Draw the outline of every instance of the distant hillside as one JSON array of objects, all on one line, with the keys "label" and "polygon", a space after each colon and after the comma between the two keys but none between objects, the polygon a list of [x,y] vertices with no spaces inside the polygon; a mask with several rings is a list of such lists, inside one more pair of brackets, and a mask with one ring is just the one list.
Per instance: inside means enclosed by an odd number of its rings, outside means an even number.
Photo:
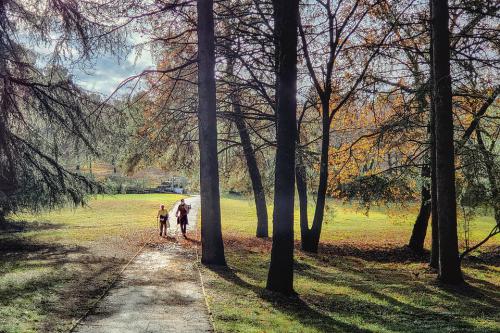
[{"label": "distant hillside", "polygon": [[159,185],[164,181],[174,175],[173,173],[166,171],[156,167],[150,167],[143,169],[139,170],[132,175],[126,175],[120,168],[116,167],[116,175],[113,169],[113,165],[109,163],[99,162],[93,163],[91,168],[87,165],[81,167],[81,172],[92,173],[96,179],[103,180],[115,176],[121,177],[133,180],[139,180],[143,182],[145,186],[150,187],[155,187]]}]

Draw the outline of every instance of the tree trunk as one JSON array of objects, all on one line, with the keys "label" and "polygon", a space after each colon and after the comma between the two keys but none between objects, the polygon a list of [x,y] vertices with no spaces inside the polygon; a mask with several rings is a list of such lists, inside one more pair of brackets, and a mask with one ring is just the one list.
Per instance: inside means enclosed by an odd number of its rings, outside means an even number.
[{"label": "tree trunk", "polygon": [[[430,153],[428,151],[424,156],[423,161],[423,165],[421,169],[421,177],[423,181],[421,188],[421,204],[419,212],[414,225],[408,246],[416,253],[423,253],[424,249],[424,243],[427,232],[428,224],[431,213],[431,191],[430,186],[431,168],[429,160]],[[432,94],[426,89],[426,85],[422,84],[421,75],[416,75],[416,81],[420,91],[416,96],[418,103],[419,110],[424,114],[429,108],[427,97]],[[427,136],[429,141],[431,141],[431,124],[428,123],[427,130]],[[430,150],[433,144],[429,144],[428,149]],[[418,64],[414,67],[418,70]]]},{"label": "tree trunk", "polygon": [[330,138],[329,104],[327,101],[323,101],[322,106],[323,111],[322,128],[321,156],[320,159],[320,172],[317,197],[315,212],[311,229],[310,230],[306,224],[306,231],[301,230],[301,234],[307,233],[306,237],[302,238],[302,249],[307,252],[317,253],[318,249],[324,215],[324,211],[326,199],[326,194],[328,182],[328,158]]},{"label": "tree trunk", "polygon": [[277,119],[277,142],[275,176],[275,186],[273,220],[273,241],[270,267],[267,282],[267,289],[287,294],[293,293],[293,287],[294,213],[295,169],[296,121],[297,64],[297,36],[298,0],[289,1],[283,0],[274,0],[273,5],[279,57],[278,89],[277,93],[278,99],[276,115]]},{"label": "tree trunk", "polygon": [[[298,154],[296,168],[296,173],[297,191],[299,199],[300,222],[301,242],[302,249],[304,250],[304,244],[310,243],[310,236],[308,220],[308,202],[306,170],[304,163],[302,154],[299,149]],[[300,142],[297,142],[298,145]]]},{"label": "tree trunk", "polygon": [[75,166],[76,171],[79,171],[80,169],[80,163],[81,165],[80,156],[79,142],[78,139],[75,143],[75,148],[76,164],[76,168]]},{"label": "tree trunk", "polygon": [[[431,193],[429,188],[429,184],[425,181],[421,188],[421,203],[420,210],[415,222],[412,233],[409,243],[409,247],[414,251],[418,253],[422,253],[424,249],[424,243],[427,231],[428,224],[431,213]],[[422,167],[421,175],[425,179],[429,179],[430,175],[430,166],[427,164]]]},{"label": "tree trunk", "polygon": [[[263,238],[268,237],[268,218],[266,198],[261,176],[258,166],[254,150],[252,146],[250,137],[247,126],[244,119],[240,101],[239,90],[234,73],[234,58],[230,56],[227,59],[227,72],[231,90],[230,97],[233,110],[235,116],[233,118],[239,133],[240,139],[252,185],[256,207],[257,217],[256,237],[260,237]],[[230,44],[226,47],[230,48]]]},{"label": "tree trunk", "polygon": [[439,278],[443,283],[457,284],[463,281],[460,265],[458,250],[455,181],[454,156],[452,96],[450,70],[450,46],[448,25],[449,21],[448,0],[432,0],[432,14],[433,48],[434,85],[435,113],[435,131],[436,153],[437,206],[439,223]]},{"label": "tree trunk", "polygon": [[201,220],[202,264],[225,265],[224,247],[222,238],[221,225],[217,141],[216,98],[215,75],[214,69],[215,63],[215,48],[213,6],[213,0],[197,0],[198,22],[198,74],[199,108],[198,112],[199,128],[200,172]]},{"label": "tree trunk", "polygon": [[436,146],[435,125],[435,120],[434,122],[435,115],[433,97],[431,97],[431,234],[432,238],[431,249],[431,255],[430,259],[429,264],[432,268],[439,269],[439,219],[437,211],[437,194],[436,171]]},{"label": "tree trunk", "polygon": [[436,170],[436,161],[435,138],[435,128],[434,119],[435,115],[434,108],[434,104],[431,99],[431,166],[431,235],[432,239],[431,248],[431,252],[429,265],[433,268],[438,269],[439,267],[439,222],[437,208],[437,193]]},{"label": "tree trunk", "polygon": [[[9,112],[12,107],[9,96],[12,90],[11,83],[9,79],[10,76],[8,71],[7,62],[8,57],[4,48],[3,40],[1,40],[0,47],[0,163],[0,191],[8,197],[13,194],[18,187],[16,179],[16,170],[14,164],[14,155],[11,148],[12,146],[9,135]],[[0,22],[3,23],[6,21],[5,5],[2,1],[0,4]],[[0,218],[4,219],[6,213],[7,207],[0,207]],[[0,29],[0,40],[3,39],[2,29]]]},{"label": "tree trunk", "polygon": [[476,134],[478,143],[481,153],[483,156],[489,182],[490,183],[491,199],[494,211],[494,215],[496,224],[500,226],[500,194],[498,177],[499,173],[496,167],[495,168],[494,154],[486,148],[486,146],[482,138],[482,134],[478,126],[476,129]]},{"label": "tree trunk", "polygon": [[[430,53],[430,78],[429,82],[430,100],[430,122],[429,120],[430,128],[430,155],[431,177],[431,250],[429,266],[437,270],[439,267],[439,228],[437,208],[437,194],[436,171],[436,157],[435,124],[435,114],[434,91],[433,46],[433,36],[432,27],[430,27],[430,45],[429,49]],[[430,4],[431,18],[432,16],[432,0],[430,0]]]},{"label": "tree trunk", "polygon": [[247,166],[252,185],[257,214],[257,224],[256,237],[268,237],[268,219],[266,199],[263,185],[254,150],[253,149],[247,127],[242,114],[238,93],[238,91],[233,91],[231,95],[233,110],[235,114],[235,123],[239,133],[241,143],[247,164]]}]

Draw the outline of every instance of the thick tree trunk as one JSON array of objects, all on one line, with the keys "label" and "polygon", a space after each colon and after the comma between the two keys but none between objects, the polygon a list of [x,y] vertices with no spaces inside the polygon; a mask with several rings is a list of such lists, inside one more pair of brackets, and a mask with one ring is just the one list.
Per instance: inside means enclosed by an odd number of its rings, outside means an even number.
[{"label": "thick tree trunk", "polygon": [[235,123],[239,133],[241,143],[245,157],[252,185],[257,214],[257,224],[256,237],[268,237],[268,220],[267,207],[265,193],[260,172],[258,166],[254,150],[253,149],[247,127],[242,114],[239,98],[236,95],[238,91],[233,91],[231,99],[232,99],[232,105],[235,115]]},{"label": "thick tree trunk", "polygon": [[431,235],[432,239],[431,248],[430,260],[429,264],[432,268],[439,269],[439,222],[437,208],[437,193],[436,170],[436,160],[435,139],[434,130],[435,132],[434,116],[434,103],[431,101],[431,168]]},{"label": "thick tree trunk", "polygon": [[293,293],[293,287],[294,213],[295,169],[296,121],[297,64],[297,36],[298,0],[287,1],[283,0],[274,0],[273,4],[279,57],[278,92],[277,115],[277,142],[275,176],[275,186],[273,220],[273,242],[271,254],[271,262],[267,282],[267,289],[287,294]]},{"label": "thick tree trunk", "polygon": [[213,0],[197,0],[198,18],[198,59],[199,121],[200,176],[201,212],[202,264],[226,265],[222,238],[221,225],[217,141],[216,98],[215,75],[214,69],[215,63],[215,54],[213,6]]},{"label": "thick tree trunk", "polygon": [[[431,184],[431,250],[429,266],[437,270],[439,267],[439,228],[437,208],[437,194],[436,171],[436,157],[435,124],[435,114],[434,91],[433,46],[433,36],[432,27],[430,27],[430,81],[429,85],[430,97],[430,116],[429,114],[430,122],[430,150]],[[432,0],[430,0],[430,4],[431,18],[432,16]]]},{"label": "thick tree trunk", "polygon": [[437,195],[439,227],[439,278],[443,283],[457,284],[463,281],[460,265],[458,250],[455,181],[453,130],[453,122],[452,99],[450,69],[450,46],[448,25],[449,21],[448,0],[432,0],[432,17],[433,45],[434,91],[435,113],[436,165]]},{"label": "thick tree trunk", "polygon": [[[409,242],[409,246],[414,252],[422,253],[424,249],[424,243],[427,231],[428,224],[431,213],[431,193],[429,187],[429,185],[426,181],[421,188],[421,204],[419,213],[417,217],[413,228],[411,237]],[[430,165],[423,165],[421,174],[424,179],[428,179],[430,176]]]}]

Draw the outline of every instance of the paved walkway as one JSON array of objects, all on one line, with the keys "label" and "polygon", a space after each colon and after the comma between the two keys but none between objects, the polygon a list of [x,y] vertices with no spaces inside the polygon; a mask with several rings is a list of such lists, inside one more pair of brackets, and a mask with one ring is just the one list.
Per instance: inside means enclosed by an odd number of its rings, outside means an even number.
[{"label": "paved walkway", "polygon": [[[74,332],[85,333],[126,333],[193,332],[213,332],[202,291],[199,274],[196,265],[196,256],[194,252],[181,247],[178,243],[172,240],[158,243],[151,247],[146,247],[124,271],[122,275],[115,285],[88,316],[75,328]],[[192,208],[189,217],[188,233],[194,236],[199,208],[199,197],[193,197],[185,200]],[[175,207],[171,214],[171,220],[172,230],[175,231]],[[178,237],[182,237],[179,229]]]}]

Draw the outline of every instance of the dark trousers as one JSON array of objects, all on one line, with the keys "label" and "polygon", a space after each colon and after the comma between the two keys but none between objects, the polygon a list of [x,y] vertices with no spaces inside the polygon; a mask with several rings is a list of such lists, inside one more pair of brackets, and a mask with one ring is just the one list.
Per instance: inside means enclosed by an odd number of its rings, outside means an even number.
[{"label": "dark trousers", "polygon": [[181,227],[181,231],[184,235],[186,232],[188,221],[187,216],[179,216],[178,219],[178,223],[179,223]]},{"label": "dark trousers", "polygon": [[160,235],[167,235],[167,223],[165,222],[160,222]]},{"label": "dark trousers", "polygon": [[181,231],[184,235],[186,232],[187,224],[185,223],[180,223],[181,229]]}]

